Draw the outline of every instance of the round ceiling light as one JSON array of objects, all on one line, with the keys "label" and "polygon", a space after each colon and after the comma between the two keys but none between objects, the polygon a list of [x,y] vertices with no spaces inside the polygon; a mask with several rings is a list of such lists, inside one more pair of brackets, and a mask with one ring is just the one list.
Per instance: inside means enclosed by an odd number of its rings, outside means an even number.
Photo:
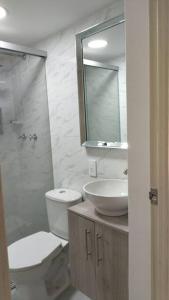
[{"label": "round ceiling light", "polygon": [[7,11],[4,7],[0,6],[0,19],[2,19],[6,17],[7,15]]},{"label": "round ceiling light", "polygon": [[98,48],[103,48],[107,46],[108,44],[106,40],[94,40],[88,43],[88,45],[89,48],[97,49]]}]

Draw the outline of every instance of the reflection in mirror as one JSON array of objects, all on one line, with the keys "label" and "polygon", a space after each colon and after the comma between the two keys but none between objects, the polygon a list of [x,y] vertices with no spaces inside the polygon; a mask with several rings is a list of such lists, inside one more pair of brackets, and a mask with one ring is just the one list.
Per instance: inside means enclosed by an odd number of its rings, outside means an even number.
[{"label": "reflection in mirror", "polygon": [[118,142],[121,142],[120,123],[119,101],[118,84],[118,70],[113,69],[109,66],[104,65],[101,67],[90,65],[84,65],[85,91],[86,120],[87,140],[94,140]]},{"label": "reflection in mirror", "polygon": [[79,104],[81,135],[81,143],[86,146],[95,147],[127,148],[127,135],[126,100],[126,71],[125,48],[125,25],[123,17],[118,17],[107,22],[96,26],[77,35],[77,57],[78,73],[79,95]]}]

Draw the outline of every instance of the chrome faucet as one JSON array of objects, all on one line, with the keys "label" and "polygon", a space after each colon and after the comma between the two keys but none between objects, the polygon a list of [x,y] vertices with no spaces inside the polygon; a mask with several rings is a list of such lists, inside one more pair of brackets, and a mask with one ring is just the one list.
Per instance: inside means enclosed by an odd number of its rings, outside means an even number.
[{"label": "chrome faucet", "polygon": [[37,141],[38,138],[36,134],[32,134],[34,135],[29,135],[29,140],[31,141],[32,140]]},{"label": "chrome faucet", "polygon": [[21,135],[17,138],[23,141],[25,141],[27,138],[28,137],[24,134]]},{"label": "chrome faucet", "polygon": [[125,169],[123,173],[124,175],[128,175],[128,169]]}]

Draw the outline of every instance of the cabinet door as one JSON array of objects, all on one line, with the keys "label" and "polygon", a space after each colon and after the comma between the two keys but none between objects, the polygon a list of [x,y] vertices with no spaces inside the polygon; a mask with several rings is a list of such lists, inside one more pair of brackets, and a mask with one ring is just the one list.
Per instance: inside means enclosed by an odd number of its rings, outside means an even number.
[{"label": "cabinet door", "polygon": [[96,224],[95,231],[96,257],[96,280],[97,300],[128,300],[128,235],[119,231],[114,230],[111,228],[100,224]]},{"label": "cabinet door", "polygon": [[79,216],[69,211],[69,241],[71,273],[71,278],[73,286],[80,290],[85,294],[92,299],[96,300],[95,277],[95,236],[94,229],[95,227],[93,222],[85,218]]}]

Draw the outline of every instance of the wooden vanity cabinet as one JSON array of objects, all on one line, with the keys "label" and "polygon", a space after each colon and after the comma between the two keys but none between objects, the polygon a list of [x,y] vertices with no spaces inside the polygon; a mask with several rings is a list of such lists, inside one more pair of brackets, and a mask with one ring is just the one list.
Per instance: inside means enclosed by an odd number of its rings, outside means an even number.
[{"label": "wooden vanity cabinet", "polygon": [[127,235],[102,224],[97,224],[95,225],[96,263],[96,300],[128,300],[128,239]]},{"label": "wooden vanity cabinet", "polygon": [[96,284],[95,275],[95,242],[94,238],[95,234],[94,229],[95,226],[93,222],[85,218],[79,216],[73,213],[69,212],[69,252],[70,256],[71,274],[71,279],[72,285],[80,290],[89,297],[94,300],[96,299],[96,291],[95,282]]},{"label": "wooden vanity cabinet", "polygon": [[128,300],[128,233],[121,231],[100,223],[96,220],[92,220],[71,211],[69,211],[69,237],[71,276],[73,286],[80,290],[90,298],[93,300]]}]

